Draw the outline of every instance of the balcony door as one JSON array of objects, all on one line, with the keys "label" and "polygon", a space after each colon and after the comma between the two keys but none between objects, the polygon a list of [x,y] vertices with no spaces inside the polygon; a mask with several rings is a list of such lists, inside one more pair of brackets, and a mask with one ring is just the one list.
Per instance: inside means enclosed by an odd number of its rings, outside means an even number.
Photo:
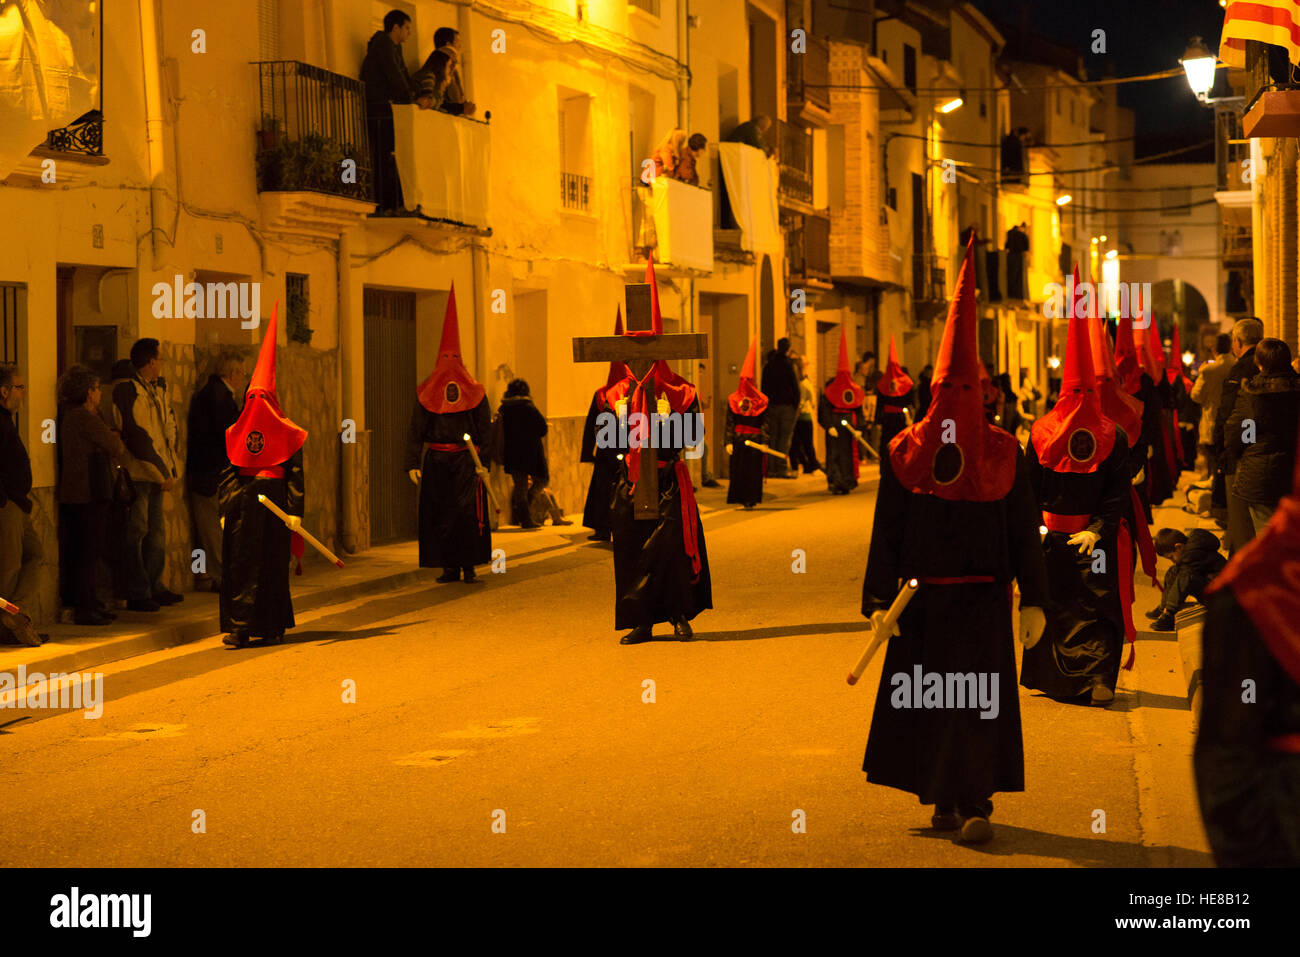
[{"label": "balcony door", "polygon": [[370,434],[370,513],[371,539],[374,544],[414,538],[418,533],[418,494],[405,469],[406,439],[417,388],[416,349],[416,297],[415,293],[366,288],[363,297],[365,393],[365,422]]}]

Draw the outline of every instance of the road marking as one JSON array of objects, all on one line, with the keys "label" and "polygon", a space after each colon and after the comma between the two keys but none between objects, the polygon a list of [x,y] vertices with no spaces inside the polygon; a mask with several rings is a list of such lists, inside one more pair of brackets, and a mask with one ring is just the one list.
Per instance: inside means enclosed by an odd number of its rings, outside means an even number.
[{"label": "road marking", "polygon": [[424,767],[437,766],[451,761],[460,756],[470,752],[466,750],[433,750],[413,754],[397,759],[395,763],[399,766]]}]

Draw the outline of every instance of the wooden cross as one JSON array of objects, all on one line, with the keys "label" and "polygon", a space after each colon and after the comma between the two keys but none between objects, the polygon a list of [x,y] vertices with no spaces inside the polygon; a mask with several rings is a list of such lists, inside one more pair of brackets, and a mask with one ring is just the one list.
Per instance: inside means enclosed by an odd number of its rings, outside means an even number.
[{"label": "wooden cross", "polygon": [[[574,337],[573,342],[574,362],[601,362],[624,361],[638,380],[644,379],[656,361],[693,358],[708,358],[708,339],[704,333],[589,337]],[[655,449],[649,447],[649,433],[641,451],[639,476],[636,482],[633,500],[635,518],[639,520],[657,520],[659,516],[658,457]],[[648,331],[653,329],[651,283],[627,284],[625,295],[626,329],[633,332]],[[647,384],[648,409],[652,412],[656,410],[657,402],[653,380]]]}]

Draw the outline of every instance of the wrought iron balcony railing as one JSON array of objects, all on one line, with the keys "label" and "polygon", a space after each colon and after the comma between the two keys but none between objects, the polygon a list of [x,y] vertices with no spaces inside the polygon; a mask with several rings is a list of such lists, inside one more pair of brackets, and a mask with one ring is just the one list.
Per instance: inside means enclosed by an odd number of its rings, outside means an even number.
[{"label": "wrought iron balcony railing", "polygon": [[782,223],[785,230],[786,252],[791,278],[812,279],[827,282],[831,281],[830,246],[830,218],[815,215],[795,214]]},{"label": "wrought iron balcony railing", "polygon": [[[259,192],[282,191],[312,191],[374,202],[372,168],[365,118],[363,84],[357,80],[297,61],[258,61],[261,121],[257,133],[257,180]],[[355,162],[355,175],[347,175],[346,159]]]},{"label": "wrought iron balcony railing", "polygon": [[67,127],[50,131],[44,144],[45,149],[68,153],[77,153],[92,156],[103,156],[103,117],[100,110],[95,109],[84,114]]},{"label": "wrought iron balcony railing", "polygon": [[807,204],[813,202],[812,141],[811,132],[799,126],[778,120],[778,138],[779,190],[782,196]]},{"label": "wrought iron balcony railing", "polygon": [[946,302],[946,266],[935,254],[913,254],[913,298],[918,301],[927,302]]}]

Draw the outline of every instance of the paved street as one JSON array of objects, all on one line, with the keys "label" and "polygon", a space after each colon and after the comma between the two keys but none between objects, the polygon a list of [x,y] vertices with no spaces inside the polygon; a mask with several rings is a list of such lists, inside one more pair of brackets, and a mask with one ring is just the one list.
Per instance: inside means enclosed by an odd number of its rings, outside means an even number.
[{"label": "paved street", "polygon": [[[1178,654],[1172,642],[1142,642],[1138,665],[1110,711],[1064,705],[1021,691],[1028,791],[995,797],[995,842],[974,850],[928,828],[929,811],[908,794],[866,784],[860,766],[882,655],[855,689],[844,678],[865,639],[858,601],[873,508],[872,491],[829,497],[820,478],[768,483],[780,500],[749,513],[722,507],[723,491],[703,491],[716,606],[695,620],[696,640],[621,647],[612,625],[612,555],[575,524],[563,545],[511,560],[532,547],[527,533],[509,529],[493,539],[507,553],[507,568],[478,587],[433,582],[304,614],[284,646],[231,652],[213,638],[106,667],[104,717],[86,721],[80,713],[0,711],[0,863],[7,865],[657,865],[1137,866],[1209,863],[1190,792],[1191,716],[1168,685]],[[806,552],[807,573],[792,572],[794,549]],[[806,815],[806,834],[791,830],[797,809]],[[198,810],[207,830],[193,833]],[[355,682],[355,704],[342,700]]]}]

